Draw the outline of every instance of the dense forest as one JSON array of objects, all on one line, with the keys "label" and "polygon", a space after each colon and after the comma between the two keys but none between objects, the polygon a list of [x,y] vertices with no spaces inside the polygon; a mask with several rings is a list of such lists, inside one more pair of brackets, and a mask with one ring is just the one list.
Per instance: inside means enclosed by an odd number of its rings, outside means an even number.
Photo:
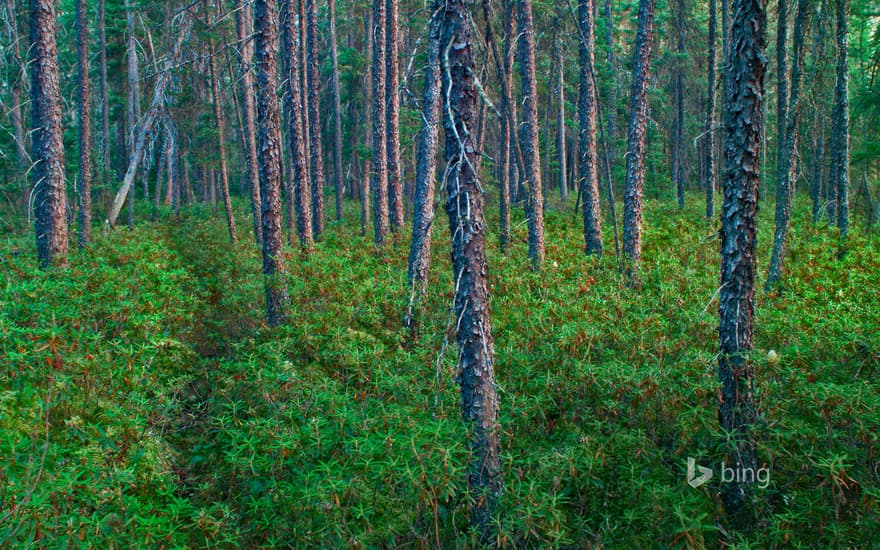
[{"label": "dense forest", "polygon": [[880,545],[880,123],[880,4],[868,0],[168,0],[2,0],[0,76],[0,547],[251,547],[868,548]]}]

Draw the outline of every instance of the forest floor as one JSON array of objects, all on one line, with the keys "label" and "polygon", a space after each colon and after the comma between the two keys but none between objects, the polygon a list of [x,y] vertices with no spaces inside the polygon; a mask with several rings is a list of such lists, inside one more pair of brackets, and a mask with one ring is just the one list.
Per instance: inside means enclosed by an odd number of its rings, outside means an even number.
[{"label": "forest floor", "polygon": [[[461,424],[450,311],[452,288],[445,217],[437,218],[431,287],[415,338],[400,325],[409,296],[405,281],[408,235],[380,256],[359,232],[356,211],[342,224],[331,224],[312,257],[287,250],[292,317],[282,328],[266,328],[259,250],[250,240],[249,223],[242,203],[238,246],[229,245],[222,218],[205,205],[187,209],[179,222],[169,216],[100,237],[87,253],[75,253],[68,268],[47,272],[37,270],[30,233],[9,233],[0,242],[0,482],[0,546],[189,547],[220,546],[370,547],[379,546],[456,547],[475,541],[467,530],[464,432]],[[717,469],[721,464],[716,372],[719,241],[695,196],[685,209],[648,201],[641,291],[629,290],[617,276],[610,230],[606,225],[605,258],[584,258],[579,218],[569,212],[547,211],[547,267],[538,275],[527,268],[524,221],[514,219],[515,249],[501,256],[492,232],[488,252],[505,483],[499,542],[509,546],[716,547],[720,536],[719,475],[698,489],[686,484],[686,459]],[[856,223],[847,254],[839,260],[833,228],[811,225],[805,204],[795,210],[783,295],[757,294],[755,348],[759,454],[770,474],[767,487],[755,489],[761,521],[741,542],[763,546],[871,547],[880,542],[880,236],[865,236]],[[772,232],[772,208],[762,204],[759,263],[762,284]]]}]

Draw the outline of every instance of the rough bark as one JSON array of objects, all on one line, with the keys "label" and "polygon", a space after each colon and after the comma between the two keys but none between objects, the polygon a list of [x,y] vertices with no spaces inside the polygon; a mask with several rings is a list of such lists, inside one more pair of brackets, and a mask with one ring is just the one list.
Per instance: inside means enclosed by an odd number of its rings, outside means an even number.
[{"label": "rough bark", "polygon": [[302,93],[300,89],[301,77],[300,56],[296,53],[300,50],[297,38],[299,34],[296,27],[296,17],[291,0],[281,0],[281,19],[283,42],[283,55],[287,72],[284,82],[286,87],[284,96],[285,108],[290,123],[287,134],[293,175],[291,200],[295,205],[296,227],[300,246],[306,253],[314,249],[312,197],[309,176],[308,160],[306,155],[307,145],[307,138],[303,133],[303,120],[306,116],[301,103]]},{"label": "rough bark", "polygon": [[63,134],[56,37],[56,5],[54,0],[30,0],[30,89],[32,108],[32,159],[34,220],[38,260],[42,268],[66,264],[68,251],[67,218],[67,200],[64,176],[65,154],[62,139]]},{"label": "rough bark", "polygon": [[[618,77],[617,60],[613,37],[613,23],[612,0],[604,0],[605,33],[606,47],[607,49],[606,60],[612,76],[612,81],[609,87],[607,99],[608,106],[606,110],[607,114],[607,122],[608,132],[606,138],[606,146],[611,163],[616,162],[616,151],[617,129],[618,125],[617,116]],[[608,177],[610,178],[611,167],[609,166],[609,172]]]},{"label": "rough bark", "polygon": [[310,175],[312,199],[312,217],[313,231],[316,238],[324,232],[324,193],[325,173],[324,168],[321,129],[320,80],[318,53],[317,15],[317,0],[306,0],[307,56],[306,70],[307,76],[309,141]]},{"label": "rough bark", "polygon": [[434,216],[435,184],[439,135],[440,99],[440,27],[441,20],[439,4],[435,4],[429,27],[425,75],[424,98],[422,109],[422,127],[419,137],[416,165],[415,195],[413,215],[413,226],[408,268],[408,279],[411,290],[410,304],[406,324],[411,326],[414,315],[415,302],[426,292],[432,240],[431,231]]},{"label": "rough bark", "polygon": [[777,9],[776,56],[777,97],[777,147],[776,168],[777,190],[782,176],[784,148],[783,144],[786,135],[788,111],[788,95],[789,91],[788,76],[788,28],[787,24],[788,14],[788,0],[777,0]]},{"label": "rough bark", "polygon": [[[137,149],[136,139],[136,133],[142,131],[140,97],[140,80],[137,47],[135,36],[135,12],[130,0],[125,0],[126,20],[126,48],[127,70],[126,139],[126,149],[129,154]],[[129,195],[129,204],[128,221],[130,227],[134,225],[135,190]],[[133,161],[130,157],[127,171],[131,169],[133,164],[137,164],[141,160]],[[137,173],[136,165],[133,172]],[[147,138],[146,132],[143,138]],[[146,180],[144,182],[146,188]]]},{"label": "rough bark", "polygon": [[91,152],[91,124],[89,66],[88,41],[88,29],[85,0],[77,0],[75,8],[77,51],[78,78],[79,166],[79,204],[78,245],[85,248],[91,239],[92,216],[91,207],[91,183],[92,175]]},{"label": "rough bark", "polygon": [[454,309],[457,321],[457,336],[463,419],[467,427],[471,461],[468,471],[468,484],[471,492],[470,523],[480,532],[483,543],[488,544],[495,540],[493,520],[502,491],[500,456],[500,428],[498,424],[498,403],[493,374],[494,346],[490,322],[485,239],[486,225],[483,214],[483,194],[474,169],[478,154],[473,143],[478,97],[474,80],[474,65],[468,0],[450,0],[445,3],[441,28],[443,113],[447,167],[444,173],[448,199],[446,205],[450,226],[453,272],[455,282]]},{"label": "rough bark", "polygon": [[222,98],[220,94],[219,78],[216,65],[216,55],[213,40],[209,39],[209,48],[210,54],[209,63],[214,121],[218,136],[218,147],[220,159],[220,189],[224,205],[230,239],[234,244],[237,240],[237,234],[229,189],[229,184],[225,136],[225,122],[221,108]]},{"label": "rough bark", "polygon": [[[789,102],[788,106],[779,111],[777,116],[785,116],[785,124],[778,135],[779,153],[777,161],[777,175],[774,242],[765,290],[770,291],[778,288],[782,280],[787,235],[790,224],[792,195],[791,175],[793,158],[796,151],[796,138],[799,120],[799,98],[803,60],[804,37],[808,4],[807,0],[798,0],[793,39],[792,67]],[[780,88],[787,87],[784,81]],[[786,81],[781,74],[779,80]]]},{"label": "rough bark", "polygon": [[386,0],[385,25],[385,75],[386,133],[388,195],[390,214],[390,222],[392,231],[396,233],[404,226],[404,211],[400,161],[399,122],[399,99],[398,88],[399,82],[398,65],[399,45],[398,0]]},{"label": "rough bark", "polygon": [[708,54],[707,61],[708,77],[706,115],[703,155],[703,171],[705,179],[703,183],[706,193],[706,218],[710,220],[714,218],[715,214],[714,202],[716,180],[715,175],[715,138],[714,134],[715,114],[716,36],[717,21],[716,16],[716,0],[709,0],[708,37]]},{"label": "rough bark", "polygon": [[[764,48],[766,29],[766,0],[734,0],[728,69],[731,73],[726,92],[725,111],[727,169],[724,181],[724,202],[722,207],[721,252],[721,284],[719,302],[719,378],[721,385],[720,426],[726,432],[725,443],[729,456],[724,462],[733,468],[757,468],[756,448],[751,429],[756,417],[753,390],[754,367],[749,356],[753,346],[757,221],[757,189],[760,177],[760,152],[762,145],[764,78],[766,67]],[[750,502],[751,486],[735,481],[722,484],[722,498],[729,521],[734,528],[747,529],[753,520]]]},{"label": "rough bark", "polygon": [[238,46],[237,50],[241,76],[240,80],[242,104],[243,134],[246,169],[245,174],[246,184],[251,195],[251,200],[254,236],[257,244],[261,244],[262,240],[261,203],[259,185],[259,173],[258,169],[255,120],[256,114],[253,80],[253,70],[251,66],[253,59],[253,44],[252,40],[253,24],[251,18],[251,11],[245,7],[244,0],[236,0],[235,19],[236,33],[238,41]]},{"label": "rough bark", "polygon": [[583,203],[583,214],[585,254],[602,255],[600,200],[598,182],[597,117],[598,106],[597,95],[593,80],[594,68],[594,45],[595,25],[593,15],[595,7],[594,0],[580,0],[578,4],[578,24],[580,33],[579,50],[579,93],[578,106],[579,128],[579,188]]},{"label": "rough bark", "polygon": [[556,91],[557,109],[557,147],[559,178],[559,185],[561,197],[563,201],[567,201],[568,193],[566,155],[566,142],[565,138],[566,134],[565,116],[564,63],[563,46],[560,40],[556,43],[555,48],[557,71]]},{"label": "rough bark", "polygon": [[20,54],[16,5],[15,0],[5,0],[9,31],[10,47],[13,63],[18,74],[10,82],[11,101],[12,105],[9,114],[13,128],[13,135],[16,149],[18,166],[22,173],[26,171],[31,162],[27,151],[22,104],[23,85],[25,77],[25,65]]},{"label": "rough bark", "polygon": [[276,5],[274,0],[254,0],[256,78],[257,82],[258,157],[262,206],[263,238],[262,252],[263,262],[262,271],[265,278],[267,320],[270,326],[276,326],[284,322],[287,316],[288,300],[286,277],[282,254],[282,224],[280,188],[281,184],[281,140],[279,111],[276,94],[277,70],[276,63],[277,39]]},{"label": "rough bark", "polygon": [[385,83],[386,79],[385,48],[386,41],[385,8],[385,0],[373,0],[372,34],[373,44],[371,76],[372,80],[372,156],[370,164],[371,175],[370,184],[373,197],[374,237],[376,245],[381,246],[385,244],[389,231],[388,167],[387,162],[386,129],[386,100]]},{"label": "rough bark", "polygon": [[632,73],[632,83],[630,105],[630,119],[627,140],[623,241],[624,271],[631,285],[637,283],[637,272],[641,257],[642,221],[644,182],[645,177],[644,158],[646,142],[648,106],[647,89],[650,67],[655,0],[639,0],[638,23]]},{"label": "rough bark", "polygon": [[673,96],[675,103],[675,117],[673,125],[672,158],[672,181],[676,191],[679,207],[683,209],[685,196],[685,168],[686,158],[684,100],[684,56],[686,55],[685,42],[686,37],[685,10],[684,0],[676,0],[674,5],[675,17],[676,51],[677,57],[675,61],[673,83],[674,87]]},{"label": "rough bark", "polygon": [[[365,45],[367,65],[363,80],[364,94],[364,122],[366,147],[373,153],[372,140],[372,110],[374,101],[372,91],[373,41],[373,10],[371,5],[366,11],[365,24]],[[363,163],[363,176],[358,183],[360,187],[361,219],[361,234],[366,237],[369,228],[370,212],[370,200],[371,196],[370,189],[372,174],[370,158],[368,156]]]},{"label": "rough bark", "polygon": [[341,221],[343,216],[343,194],[344,190],[342,168],[342,127],[341,122],[342,114],[341,107],[339,74],[336,29],[335,0],[328,0],[329,35],[330,51],[332,70],[331,80],[334,124],[333,129],[333,152],[335,205],[337,221]]},{"label": "rough bark", "polygon": [[[849,203],[848,198],[850,153],[849,148],[849,113],[848,90],[848,44],[847,40],[848,24],[847,18],[848,0],[836,0],[835,4],[836,16],[836,38],[838,54],[833,117],[834,117],[834,144],[835,148],[832,154],[832,161],[835,165],[835,172],[836,180],[830,183],[836,188],[837,202],[837,225],[840,232],[841,242],[844,243],[848,235],[849,217]],[[842,244],[841,252],[845,251]]]},{"label": "rough bark", "polygon": [[538,114],[537,110],[538,96],[535,61],[535,44],[533,14],[531,0],[517,0],[517,16],[519,55],[520,59],[523,117],[520,136],[520,145],[523,155],[525,173],[524,178],[529,195],[527,204],[528,252],[532,267],[535,271],[541,268],[545,255],[544,230],[544,207],[540,163]]},{"label": "rough bark", "polygon": [[100,59],[100,84],[101,104],[102,126],[102,156],[103,170],[105,174],[109,174],[110,168],[110,134],[109,111],[109,97],[107,63],[106,29],[105,12],[105,0],[98,0],[98,24]]}]

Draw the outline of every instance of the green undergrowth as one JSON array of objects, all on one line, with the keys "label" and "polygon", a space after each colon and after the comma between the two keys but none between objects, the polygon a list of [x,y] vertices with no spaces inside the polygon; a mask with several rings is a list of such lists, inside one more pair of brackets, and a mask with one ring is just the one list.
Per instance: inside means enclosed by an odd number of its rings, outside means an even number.
[{"label": "green undergrowth", "polygon": [[[37,270],[29,235],[8,236],[0,248],[0,446],[0,546],[183,547],[250,546],[339,547],[457,547],[475,542],[467,528],[466,450],[456,387],[448,235],[445,217],[437,218],[431,284],[414,339],[400,325],[410,292],[405,288],[407,237],[378,255],[369,239],[359,236],[356,211],[341,225],[332,223],[313,256],[286,249],[292,315],[283,327],[266,328],[259,254],[242,204],[238,246],[230,246],[222,219],[206,207],[192,207],[179,222],[170,217],[100,237],[88,252],[74,254],[70,267],[48,273]],[[604,259],[584,258],[578,217],[551,208],[547,213],[547,265],[539,275],[527,269],[524,220],[514,219],[514,250],[503,256],[490,232],[489,259],[505,482],[498,542],[510,547],[714,547],[723,536],[718,477],[696,490],[684,482],[687,456],[712,467],[721,463],[716,374],[718,261],[717,228],[706,225],[697,199],[684,210],[652,201],[647,208],[642,290],[629,290],[617,277],[609,228]],[[854,231],[842,260],[833,229],[811,226],[806,209],[797,209],[789,248],[785,290],[780,296],[758,292],[755,343],[760,458],[771,471],[770,484],[756,491],[760,519],[754,531],[737,537],[739,547],[869,547],[880,539],[878,440],[880,432],[880,240]],[[770,208],[762,207],[759,260],[765,268],[771,236]]]}]

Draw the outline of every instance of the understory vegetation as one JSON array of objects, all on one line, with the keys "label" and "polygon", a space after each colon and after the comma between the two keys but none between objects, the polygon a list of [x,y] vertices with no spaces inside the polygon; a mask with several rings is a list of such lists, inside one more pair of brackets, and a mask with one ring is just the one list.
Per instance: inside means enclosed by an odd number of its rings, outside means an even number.
[{"label": "understory vegetation", "polygon": [[[54,272],[39,270],[29,233],[8,233],[0,244],[0,453],[0,546],[132,548],[245,546],[346,547],[454,547],[477,542],[468,528],[465,437],[459,408],[446,219],[437,218],[431,285],[415,337],[401,327],[408,296],[405,270],[408,239],[402,239],[379,256],[359,232],[353,208],[345,225],[330,225],[315,253],[307,257],[286,248],[292,319],[279,328],[266,328],[259,250],[251,241],[230,245],[223,220],[204,205],[185,208],[179,221],[167,210],[158,222],[113,230]],[[718,476],[697,490],[685,483],[686,458],[715,467],[722,459],[716,375],[718,262],[717,227],[708,225],[695,195],[684,208],[648,201],[641,291],[629,290],[617,273],[609,230],[604,259],[585,258],[579,217],[569,211],[547,209],[547,263],[539,275],[527,268],[525,222],[514,219],[514,251],[502,256],[490,231],[488,255],[505,480],[498,540],[502,545],[562,547],[585,542],[597,547],[714,547],[722,537]],[[835,228],[811,225],[809,205],[796,203],[784,293],[757,293],[755,352],[759,458],[771,471],[770,484],[758,491],[762,522],[750,533],[735,535],[738,547],[870,547],[880,544],[880,306],[880,239],[853,228],[846,256],[838,258]],[[773,229],[771,207],[761,204],[758,279],[763,281]]]}]

